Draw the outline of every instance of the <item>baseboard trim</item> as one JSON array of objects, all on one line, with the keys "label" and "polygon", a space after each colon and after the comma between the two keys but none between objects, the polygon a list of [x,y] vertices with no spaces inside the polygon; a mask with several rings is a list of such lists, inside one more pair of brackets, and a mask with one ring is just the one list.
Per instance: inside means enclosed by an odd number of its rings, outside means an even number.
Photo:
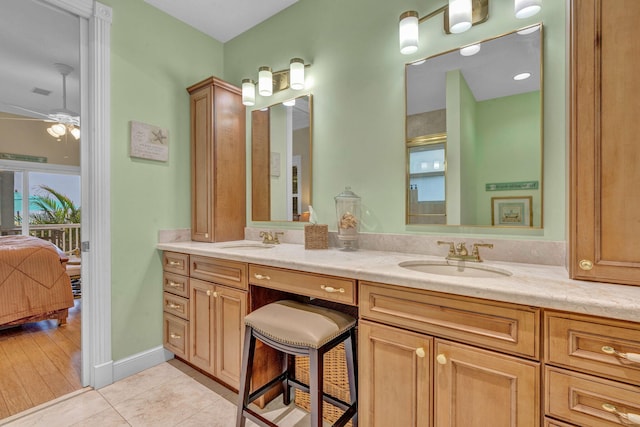
[{"label": "baseboard trim", "polygon": [[167,361],[174,357],[173,353],[160,346],[138,353],[123,359],[121,359],[113,363],[113,381],[115,382]]}]

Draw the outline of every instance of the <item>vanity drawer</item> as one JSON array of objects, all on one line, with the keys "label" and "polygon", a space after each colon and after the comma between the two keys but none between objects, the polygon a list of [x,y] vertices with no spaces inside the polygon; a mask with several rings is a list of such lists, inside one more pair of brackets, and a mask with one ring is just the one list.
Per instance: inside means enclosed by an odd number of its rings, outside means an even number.
[{"label": "vanity drawer", "polygon": [[188,298],[189,294],[189,278],[185,276],[167,272],[163,272],[163,291],[171,293]]},{"label": "vanity drawer", "polygon": [[248,288],[247,281],[247,264],[242,262],[233,261],[201,256],[191,255],[190,274],[191,277],[246,290]]},{"label": "vanity drawer", "polygon": [[360,317],[404,328],[423,332],[432,335],[452,339],[538,360],[540,356],[539,334],[540,328],[540,310],[535,308],[453,295],[445,295],[428,291],[360,281]]},{"label": "vanity drawer", "polygon": [[185,275],[189,275],[189,255],[187,254],[173,252],[169,252],[165,251],[163,254],[163,270],[169,272]]},{"label": "vanity drawer", "polygon": [[572,424],[567,424],[563,422],[551,419],[552,418],[545,418],[544,427],[576,427]]},{"label": "vanity drawer", "polygon": [[[580,315],[550,312],[545,312],[544,321],[546,343],[545,348],[545,358],[548,363],[602,376],[609,378],[640,385],[640,328],[636,324],[625,322]],[[603,351],[603,347],[611,347],[607,350],[615,349],[619,354],[609,354]],[[626,358],[627,354],[637,361],[631,361]]]},{"label": "vanity drawer", "polygon": [[251,264],[249,268],[250,283],[262,287],[284,291],[306,296],[353,305],[356,305],[356,281],[353,279],[348,279],[339,277],[293,271],[279,268],[256,265]]},{"label": "vanity drawer", "polygon": [[601,427],[637,425],[637,423],[626,423],[619,415],[606,411],[602,406],[606,404],[611,405],[619,412],[640,419],[640,387],[618,383],[600,378],[568,371],[547,366],[545,374],[545,386],[546,390],[545,407],[547,415],[585,427]]},{"label": "vanity drawer", "polygon": [[189,339],[188,335],[189,327],[189,322],[185,320],[165,312],[163,315],[163,343],[165,348],[172,352],[177,356],[185,360],[189,359],[188,358]]},{"label": "vanity drawer", "polygon": [[163,296],[163,308],[166,313],[169,313],[182,318],[189,321],[189,300],[186,298],[180,297],[164,291]]}]

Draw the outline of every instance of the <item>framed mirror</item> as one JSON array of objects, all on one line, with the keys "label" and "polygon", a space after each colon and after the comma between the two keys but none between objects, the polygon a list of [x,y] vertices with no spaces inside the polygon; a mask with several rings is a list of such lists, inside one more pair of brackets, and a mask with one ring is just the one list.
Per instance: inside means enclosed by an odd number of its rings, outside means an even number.
[{"label": "framed mirror", "polygon": [[308,221],[309,215],[308,208],[312,200],[312,96],[309,94],[262,109],[252,111],[252,221]]},{"label": "framed mirror", "polygon": [[[406,208],[406,224],[429,224],[485,226],[542,227],[543,128],[542,113],[542,26],[538,24],[511,33],[406,65],[406,147],[407,151]],[[495,221],[496,198],[513,201],[497,205],[511,221]],[[532,200],[516,206],[517,200]]]}]

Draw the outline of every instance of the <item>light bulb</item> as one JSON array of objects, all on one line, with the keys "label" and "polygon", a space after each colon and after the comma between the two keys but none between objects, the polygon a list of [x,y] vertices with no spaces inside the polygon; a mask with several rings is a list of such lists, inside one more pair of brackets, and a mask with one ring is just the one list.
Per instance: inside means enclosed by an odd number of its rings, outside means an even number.
[{"label": "light bulb", "polygon": [[535,15],[541,10],[542,4],[542,0],[514,0],[514,9],[515,17],[519,19],[524,19]]},{"label": "light bulb", "polygon": [[304,60],[297,58],[293,58],[290,62],[290,85],[291,89],[295,90],[299,90],[303,89],[305,84],[304,69],[305,69]]},{"label": "light bulb", "polygon": [[414,11],[408,11],[400,15],[399,30],[399,36],[400,50],[402,54],[412,54],[418,50],[419,28],[419,24],[418,13]]},{"label": "light bulb", "polygon": [[449,29],[451,33],[461,33],[468,30],[472,25],[472,0],[449,0]]},{"label": "light bulb", "polygon": [[263,66],[259,68],[258,78],[259,94],[262,96],[271,96],[273,89],[273,81],[271,68],[267,66]]},{"label": "light bulb", "polygon": [[60,136],[64,135],[66,132],[66,126],[60,123],[57,123],[51,126],[52,131],[59,135]]},{"label": "light bulb", "polygon": [[255,82],[251,79],[242,79],[242,103],[246,106],[251,106],[255,105]]}]

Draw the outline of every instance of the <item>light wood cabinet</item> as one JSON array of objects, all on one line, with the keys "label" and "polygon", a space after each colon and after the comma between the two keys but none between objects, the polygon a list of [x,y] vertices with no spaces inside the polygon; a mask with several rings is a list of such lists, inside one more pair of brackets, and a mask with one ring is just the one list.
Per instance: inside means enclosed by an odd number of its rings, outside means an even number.
[{"label": "light wood cabinet", "polygon": [[[541,422],[539,343],[540,311],[535,308],[455,296],[360,281],[359,365],[359,416],[365,426],[405,425],[410,426],[449,426],[482,427],[486,426],[523,427],[539,426]],[[528,358],[511,356],[507,352]]]},{"label": "light wood cabinet", "polygon": [[[545,410],[546,416],[585,427],[640,425],[640,326],[634,323],[570,313],[547,311],[544,317],[545,359]],[[603,404],[616,409],[617,413],[606,410]],[[624,416],[633,418],[630,423]]]},{"label": "light wood cabinet", "polygon": [[215,77],[211,77],[188,88],[190,95],[191,133],[191,187],[192,213],[191,236],[192,240],[209,242],[239,240],[244,239],[244,228],[246,221],[245,108],[242,103],[240,89]]},{"label": "light wood cabinet", "polygon": [[640,4],[639,0],[571,0],[571,167],[570,273],[572,278],[605,282],[640,285],[640,222],[637,217],[640,210],[640,169],[638,165],[640,146],[637,139],[640,132],[640,81],[637,77],[637,71],[640,67],[640,27],[638,23]]},{"label": "light wood cabinet", "polygon": [[[247,313],[247,263],[202,256],[165,252],[163,257],[165,268],[163,280],[164,336],[164,346],[178,357],[231,387],[237,389],[239,385],[241,362],[241,354],[244,331],[244,318]],[[174,272],[183,271],[188,277]]]}]

